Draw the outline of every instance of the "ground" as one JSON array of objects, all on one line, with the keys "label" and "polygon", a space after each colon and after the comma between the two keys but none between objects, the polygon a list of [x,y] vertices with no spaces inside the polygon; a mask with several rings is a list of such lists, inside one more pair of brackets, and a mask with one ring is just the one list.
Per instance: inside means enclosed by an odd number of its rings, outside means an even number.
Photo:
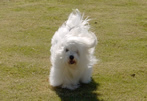
[{"label": "ground", "polygon": [[[147,101],[147,9],[147,4],[146,0],[1,0],[0,3],[0,101],[6,101],[10,100],[15,101],[36,101],[40,100],[47,101]],[[68,16],[76,7],[87,16],[91,19],[90,23],[92,31],[95,32],[99,42],[96,48],[95,54],[99,61],[94,67],[92,78],[93,79],[91,83],[86,85],[82,85],[79,89],[72,91],[66,89],[54,88],[50,87],[48,81],[48,77],[51,66],[49,56],[50,58],[50,42],[52,37],[54,33],[62,24],[66,20]]]}]

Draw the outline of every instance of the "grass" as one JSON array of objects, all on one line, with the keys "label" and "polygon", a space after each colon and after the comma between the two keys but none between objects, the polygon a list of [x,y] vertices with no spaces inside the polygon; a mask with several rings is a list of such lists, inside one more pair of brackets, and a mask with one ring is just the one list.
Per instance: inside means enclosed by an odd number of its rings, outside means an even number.
[{"label": "grass", "polygon": [[[147,101],[147,15],[146,11],[147,7],[147,3],[146,0],[99,0],[29,0],[1,0],[0,3],[0,101],[14,100],[18,101],[23,100],[27,101],[30,100],[39,101],[37,100],[60,101],[129,101]],[[50,55],[49,51],[51,38],[60,25],[66,20],[69,14],[73,8],[78,8],[81,12],[85,12],[85,16],[90,16],[91,19],[90,24],[93,30],[98,38],[99,42],[95,53],[100,61],[94,66],[93,75],[93,81],[87,85],[83,85],[78,89],[74,91],[71,91],[64,89],[57,88],[55,89],[49,86],[48,79],[49,72],[51,64],[49,59]]]}]

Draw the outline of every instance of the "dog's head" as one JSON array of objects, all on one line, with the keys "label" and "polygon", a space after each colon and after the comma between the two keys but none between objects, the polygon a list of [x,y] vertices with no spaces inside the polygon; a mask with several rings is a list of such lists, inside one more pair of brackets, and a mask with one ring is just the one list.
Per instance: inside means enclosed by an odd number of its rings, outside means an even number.
[{"label": "dog's head", "polygon": [[62,56],[64,60],[65,63],[71,66],[73,66],[78,65],[81,61],[81,63],[86,62],[86,59],[87,57],[90,53],[90,49],[94,48],[95,44],[96,46],[97,41],[95,40],[90,40],[87,38],[88,39],[81,37],[72,37],[74,36],[70,37],[72,36],[65,38],[64,43],[62,46],[63,46],[62,51]]}]

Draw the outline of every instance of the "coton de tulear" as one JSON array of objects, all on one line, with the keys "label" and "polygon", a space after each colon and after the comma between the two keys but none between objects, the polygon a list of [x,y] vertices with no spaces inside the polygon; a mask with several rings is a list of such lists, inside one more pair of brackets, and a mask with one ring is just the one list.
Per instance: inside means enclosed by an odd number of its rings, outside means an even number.
[{"label": "coton de tulear", "polygon": [[67,21],[63,23],[63,24],[55,33],[52,39],[51,44],[52,45],[50,50],[51,52],[51,62],[52,66],[50,72],[49,79],[50,85],[54,87],[59,86],[63,87],[61,88],[66,88],[72,90],[73,90],[79,87],[80,83],[89,83],[91,80],[92,72],[92,68],[94,64],[95,64],[97,60],[94,55],[95,45],[96,47],[97,42],[97,38],[93,32],[89,31],[90,27],[89,22],[88,24],[89,18],[83,19],[83,16],[78,9],[75,9],[69,16]]}]

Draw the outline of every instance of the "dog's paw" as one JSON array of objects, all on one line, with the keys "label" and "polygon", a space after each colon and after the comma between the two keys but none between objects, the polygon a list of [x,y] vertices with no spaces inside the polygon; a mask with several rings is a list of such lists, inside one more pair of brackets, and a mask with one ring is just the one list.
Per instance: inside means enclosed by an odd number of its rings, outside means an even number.
[{"label": "dog's paw", "polygon": [[56,81],[52,79],[51,78],[49,82],[51,86],[56,87],[60,86],[62,83],[62,82],[58,80],[59,81]]},{"label": "dog's paw", "polygon": [[83,78],[81,81],[81,82],[86,84],[91,82],[91,78]]},{"label": "dog's paw", "polygon": [[81,85],[68,85],[64,84],[63,86],[62,84],[62,88],[66,88],[72,90],[78,89],[77,88]]}]

